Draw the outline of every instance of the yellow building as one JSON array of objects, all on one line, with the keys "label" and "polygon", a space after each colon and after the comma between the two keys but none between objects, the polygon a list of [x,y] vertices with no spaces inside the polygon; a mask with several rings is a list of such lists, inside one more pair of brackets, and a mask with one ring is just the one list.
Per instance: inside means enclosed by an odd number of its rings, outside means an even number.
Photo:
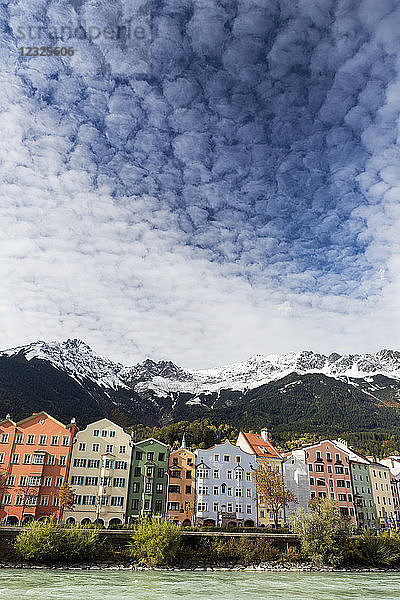
[{"label": "yellow building", "polygon": [[[283,458],[268,439],[268,431],[265,427],[259,434],[255,434],[240,432],[237,440],[236,445],[246,452],[255,455],[258,463],[264,462],[269,465],[283,475]],[[258,525],[270,528],[274,527],[274,517],[272,513],[265,504],[258,502]],[[279,525],[283,527],[285,520],[284,509],[279,514]]]},{"label": "yellow building", "polygon": [[[390,473],[389,468],[379,463],[371,461],[369,468],[370,473],[371,485],[378,521],[381,528],[389,527],[393,527],[395,523],[395,516],[394,503],[391,486]],[[371,460],[371,457],[368,457]]]}]

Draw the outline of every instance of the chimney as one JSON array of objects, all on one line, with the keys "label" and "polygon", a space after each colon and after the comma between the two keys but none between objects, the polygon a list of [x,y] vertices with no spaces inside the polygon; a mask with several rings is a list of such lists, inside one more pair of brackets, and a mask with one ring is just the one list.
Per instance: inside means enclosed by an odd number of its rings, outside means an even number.
[{"label": "chimney", "polygon": [[269,432],[268,428],[264,427],[261,431],[260,434],[263,440],[265,441],[269,441]]},{"label": "chimney", "polygon": [[6,416],[6,420],[10,420],[11,418],[11,416],[9,412]]}]

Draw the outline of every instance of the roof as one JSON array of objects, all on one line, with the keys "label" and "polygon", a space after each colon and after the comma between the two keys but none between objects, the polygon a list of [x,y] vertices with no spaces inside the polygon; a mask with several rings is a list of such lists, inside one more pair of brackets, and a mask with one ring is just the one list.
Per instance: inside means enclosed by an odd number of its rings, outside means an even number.
[{"label": "roof", "polygon": [[274,447],[270,442],[265,440],[258,434],[254,434],[246,433],[241,431],[241,433],[251,448],[254,454],[257,456],[263,457],[268,456],[276,458],[282,458],[278,451]]}]

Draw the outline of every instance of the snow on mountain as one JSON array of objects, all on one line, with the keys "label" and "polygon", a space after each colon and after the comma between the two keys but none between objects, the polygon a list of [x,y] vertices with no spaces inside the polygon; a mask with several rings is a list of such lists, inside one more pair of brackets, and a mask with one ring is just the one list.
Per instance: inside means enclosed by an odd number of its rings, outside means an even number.
[{"label": "snow on mountain", "polygon": [[264,355],[256,355],[243,362],[210,369],[190,370],[180,368],[170,361],[155,362],[149,359],[131,367],[126,367],[119,363],[115,363],[98,355],[82,341],[75,339],[48,343],[41,341],[1,352],[0,356],[14,356],[22,353],[28,361],[35,358],[49,361],[57,368],[65,371],[77,380],[90,379],[104,388],[126,388],[141,392],[151,390],[158,396],[167,396],[174,392],[186,392],[197,396],[202,393],[218,392],[222,389],[228,389],[244,391],[252,389],[295,372],[300,375],[308,373],[321,373],[338,379],[370,377],[379,373],[400,381],[400,352],[389,350],[382,350],[374,354],[363,354],[341,355],[334,353],[327,356],[309,351],[294,353]]}]

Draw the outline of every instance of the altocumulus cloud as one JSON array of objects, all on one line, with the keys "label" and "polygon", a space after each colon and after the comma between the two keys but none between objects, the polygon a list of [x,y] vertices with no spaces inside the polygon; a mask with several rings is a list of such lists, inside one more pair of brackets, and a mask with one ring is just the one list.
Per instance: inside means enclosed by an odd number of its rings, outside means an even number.
[{"label": "altocumulus cloud", "polygon": [[[397,0],[211,0],[153,1],[148,5],[134,0],[10,1],[0,7],[2,76],[0,91],[1,163],[1,343],[3,347],[40,338],[82,337],[97,350],[128,364],[147,355],[157,359],[168,357],[185,366],[205,366],[245,358],[247,354],[310,347],[325,351],[373,350],[383,345],[397,346],[399,323],[400,265],[398,239],[400,220],[399,121],[400,103],[400,7]],[[66,25],[116,29],[131,17],[146,28],[146,40],[77,37],[67,43],[75,48],[73,57],[19,57],[21,28],[41,26],[48,36],[40,45],[63,45],[48,32]]]}]

